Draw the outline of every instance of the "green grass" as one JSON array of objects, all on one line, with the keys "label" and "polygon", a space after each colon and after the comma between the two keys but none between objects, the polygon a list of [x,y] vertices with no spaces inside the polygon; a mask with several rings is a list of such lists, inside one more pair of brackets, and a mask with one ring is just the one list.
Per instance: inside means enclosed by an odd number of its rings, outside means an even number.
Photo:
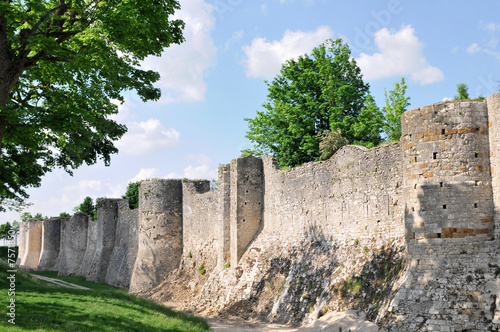
[{"label": "green grass", "polygon": [[57,277],[57,272],[36,272],[38,274],[63,280],[90,288],[90,290],[80,290],[61,287],[31,277],[22,270],[17,268],[15,284],[15,325],[8,323],[7,307],[10,296],[8,296],[9,284],[7,280],[9,268],[4,260],[0,260],[0,287],[2,294],[0,298],[0,331],[121,331],[210,331],[209,326],[203,319],[176,312],[153,302],[143,299],[128,295],[126,290],[103,284],[90,282],[81,277]]}]

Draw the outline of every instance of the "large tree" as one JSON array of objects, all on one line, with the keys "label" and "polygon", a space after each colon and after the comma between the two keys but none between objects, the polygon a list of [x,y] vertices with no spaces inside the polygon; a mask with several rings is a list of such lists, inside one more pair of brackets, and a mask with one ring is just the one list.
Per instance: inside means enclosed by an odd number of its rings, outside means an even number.
[{"label": "large tree", "polygon": [[389,91],[389,95],[385,90],[385,101],[386,105],[383,109],[386,118],[384,126],[384,130],[386,135],[387,135],[388,141],[399,141],[401,134],[401,117],[403,113],[407,111],[407,110],[410,105],[410,97],[406,97],[406,92],[407,86],[403,77],[400,82],[401,83],[396,82],[394,89]]},{"label": "large tree", "polygon": [[171,17],[180,7],[177,0],[0,0],[0,203],[20,201],[27,197],[25,188],[39,185],[43,175],[57,166],[69,172],[83,164],[94,164],[100,158],[108,165],[110,161],[110,155],[118,151],[113,143],[127,131],[125,127],[108,118],[117,112],[117,106],[110,100],[115,99],[123,101],[122,92],[134,89],[143,100],[158,100],[161,91],[152,84],[159,79],[159,74],[153,71],[144,71],[139,68],[140,62],[150,55],[159,56],[164,48],[183,41],[182,31],[185,23]]},{"label": "large tree", "polygon": [[306,162],[316,160],[319,156],[319,133],[341,129],[342,135],[351,142],[371,143],[365,140],[372,135],[366,132],[367,128],[357,125],[360,121],[358,117],[363,108],[369,85],[363,82],[361,72],[355,61],[351,56],[350,49],[341,39],[327,41],[314,49],[310,55],[306,54],[298,58],[287,61],[282,67],[280,72],[268,86],[267,102],[262,105],[266,110],[258,112],[254,119],[247,119],[249,127],[246,137],[254,143],[253,154],[271,153],[276,157],[280,166],[293,166]]}]

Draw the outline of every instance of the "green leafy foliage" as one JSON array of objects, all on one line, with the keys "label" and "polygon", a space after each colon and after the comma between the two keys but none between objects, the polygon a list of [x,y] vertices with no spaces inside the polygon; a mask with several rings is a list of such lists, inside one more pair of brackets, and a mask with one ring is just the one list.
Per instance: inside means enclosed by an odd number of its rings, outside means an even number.
[{"label": "green leafy foliage", "polygon": [[93,200],[91,197],[87,196],[84,200],[76,209],[76,211],[84,212],[85,213],[89,216],[91,216],[93,217],[96,212],[96,207],[93,202]]},{"label": "green leafy foliage", "polygon": [[127,187],[126,193],[122,196],[123,199],[127,199],[129,203],[129,208],[131,209],[135,209],[139,207],[139,187],[142,181],[139,181],[135,182],[130,182]]},{"label": "green leafy foliage", "polygon": [[65,212],[61,212],[59,215],[60,218],[70,218],[71,216],[69,213]]},{"label": "green leafy foliage", "polygon": [[357,126],[369,86],[363,82],[360,70],[351,55],[350,48],[340,39],[327,41],[312,50],[311,55],[306,54],[298,58],[287,61],[282,67],[280,72],[268,86],[267,102],[263,104],[265,111],[258,111],[255,119],[245,119],[248,123],[247,138],[254,143],[254,149],[244,151],[258,156],[269,152],[277,158],[279,166],[295,166],[320,158],[318,133],[340,129],[345,138],[351,141],[370,142],[364,139],[371,139],[371,135],[365,133],[366,127]]},{"label": "green leafy foliage", "polygon": [[12,224],[11,226],[10,222],[7,222],[7,223],[0,225],[0,239],[3,239],[9,237],[9,233],[10,235],[12,228]]},{"label": "green leafy foliage", "polygon": [[410,104],[409,101],[411,97],[406,97],[406,92],[407,86],[406,86],[404,78],[401,78],[401,83],[395,83],[395,88],[389,92],[389,95],[385,90],[385,101],[386,105],[383,110],[386,120],[384,126],[384,131],[387,136],[389,141],[398,141],[401,136],[401,115],[406,112]]},{"label": "green leafy foliage", "polygon": [[42,175],[58,167],[65,169],[68,173],[85,163],[91,165],[102,159],[107,166],[110,162],[110,156],[118,151],[113,143],[126,132],[126,128],[110,119],[110,115],[117,113],[117,106],[111,100],[124,101],[122,93],[134,89],[142,100],[158,100],[161,91],[152,84],[160,79],[158,72],[139,69],[140,62],[150,55],[159,56],[165,47],[183,42],[183,21],[171,18],[180,7],[178,0],[159,0],[155,1],[133,0],[122,1],[108,0],[103,1],[85,0],[39,0],[35,1],[13,0],[0,2],[0,199],[21,202],[28,197],[26,188],[40,186]]},{"label": "green leafy foliage", "polygon": [[326,160],[335,154],[335,152],[339,150],[342,146],[346,145],[350,142],[345,138],[342,135],[341,128],[334,131],[327,131],[317,134],[320,141],[319,145],[320,155],[319,160]]},{"label": "green leafy foliage", "polygon": [[454,98],[454,100],[465,100],[470,99],[469,93],[468,92],[468,88],[467,84],[463,83],[458,83],[457,86],[457,94]]}]

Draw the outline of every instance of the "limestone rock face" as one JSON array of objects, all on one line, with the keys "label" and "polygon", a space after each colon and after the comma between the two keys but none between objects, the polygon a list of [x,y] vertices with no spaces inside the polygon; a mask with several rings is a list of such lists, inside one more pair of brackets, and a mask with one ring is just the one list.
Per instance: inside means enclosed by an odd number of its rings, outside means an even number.
[{"label": "limestone rock face", "polygon": [[22,267],[31,270],[36,270],[38,267],[40,257],[42,237],[42,220],[31,220],[25,221],[26,227],[26,237],[27,241],[25,247],[25,251],[21,260],[20,265]]},{"label": "limestone rock face", "polygon": [[160,284],[167,273],[179,267],[182,255],[182,180],[171,180],[159,179],[144,182],[140,185],[139,194],[139,233],[138,250],[130,284],[130,291],[135,293],[147,291]]},{"label": "limestone rock face", "polygon": [[57,271],[59,253],[60,249],[60,236],[61,224],[68,220],[64,218],[51,218],[53,219],[43,220],[42,223],[42,240],[40,257],[39,262],[37,269],[43,271]]},{"label": "limestone rock face", "polygon": [[67,221],[61,224],[61,237],[59,259],[59,263],[57,269],[59,275],[75,275],[82,263],[87,246],[87,241],[89,222],[89,218],[84,212],[78,212]]},{"label": "limestone rock face", "polygon": [[114,246],[109,261],[105,282],[118,287],[129,288],[132,274],[137,254],[138,244],[138,209],[132,210],[129,209],[127,200],[120,200],[118,203],[118,215],[116,226],[116,232]]}]

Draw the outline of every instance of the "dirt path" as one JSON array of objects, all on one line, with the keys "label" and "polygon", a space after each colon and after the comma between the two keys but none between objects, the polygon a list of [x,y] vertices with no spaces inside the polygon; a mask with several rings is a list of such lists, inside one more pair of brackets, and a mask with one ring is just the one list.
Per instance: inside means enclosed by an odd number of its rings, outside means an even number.
[{"label": "dirt path", "polygon": [[263,331],[298,332],[314,332],[318,331],[325,332],[352,331],[350,332],[378,332],[379,330],[378,326],[372,322],[366,321],[364,315],[359,315],[354,309],[342,312],[332,312],[327,314],[316,321],[311,325],[295,329],[288,326],[276,324],[254,323],[239,321],[222,321],[214,319],[207,319],[211,327],[214,332],[244,332]]},{"label": "dirt path", "polygon": [[78,289],[89,290],[89,288],[81,286],[67,282],[57,279],[46,277],[34,274],[30,274],[30,276],[49,282],[50,282],[59,286],[70,288]]}]

